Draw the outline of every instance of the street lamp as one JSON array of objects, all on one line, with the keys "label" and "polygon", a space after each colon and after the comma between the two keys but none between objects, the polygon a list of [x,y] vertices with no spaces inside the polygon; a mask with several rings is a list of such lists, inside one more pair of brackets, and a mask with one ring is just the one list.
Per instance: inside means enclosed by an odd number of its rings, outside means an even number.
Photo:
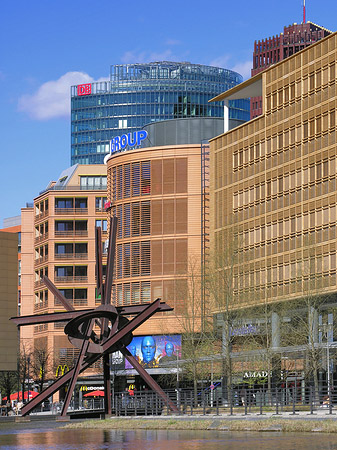
[{"label": "street lamp", "polygon": [[[28,386],[28,392],[27,399],[29,403],[30,386],[29,371],[30,360],[30,356],[28,356],[27,359],[27,372],[28,384],[27,382]],[[22,399],[22,403],[24,400],[25,399]]]}]

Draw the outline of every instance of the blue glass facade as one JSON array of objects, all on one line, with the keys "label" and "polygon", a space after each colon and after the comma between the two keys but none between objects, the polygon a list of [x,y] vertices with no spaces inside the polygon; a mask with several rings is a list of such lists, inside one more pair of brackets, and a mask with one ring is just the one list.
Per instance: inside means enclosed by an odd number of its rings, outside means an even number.
[{"label": "blue glass facade", "polygon": [[[87,91],[79,91],[78,86],[71,86],[71,164],[96,164],[103,163],[104,155],[109,152],[109,142],[113,137],[139,130],[148,123],[175,118],[198,117],[223,117],[223,102],[208,103],[208,100],[242,82],[242,77],[238,73],[221,68],[187,63],[155,62],[157,63],[116,65],[111,66],[110,81],[92,83]],[[249,121],[249,100],[235,100],[230,105],[230,118],[240,122]]]}]

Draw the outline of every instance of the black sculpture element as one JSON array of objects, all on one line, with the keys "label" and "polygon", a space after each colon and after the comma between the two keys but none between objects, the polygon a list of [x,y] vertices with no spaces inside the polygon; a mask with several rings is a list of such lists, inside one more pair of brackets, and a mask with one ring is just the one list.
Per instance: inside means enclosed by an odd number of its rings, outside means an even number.
[{"label": "black sculpture element", "polygon": [[[110,228],[106,277],[104,283],[102,272],[102,247],[101,228],[96,228],[96,265],[97,293],[102,297],[102,304],[94,309],[81,311],[77,311],[47,277],[43,278],[46,285],[51,292],[62,304],[67,311],[63,313],[45,314],[37,316],[28,316],[11,318],[18,326],[61,321],[68,321],[64,329],[70,342],[80,350],[75,366],[41,393],[24,406],[21,411],[23,416],[28,414],[37,406],[58,390],[65,384],[69,383],[61,415],[66,415],[76,382],[79,374],[89,367],[100,358],[103,357],[103,372],[105,392],[105,412],[111,415],[111,389],[109,359],[109,353],[120,351],[145,381],[162,399],[173,411],[178,412],[177,407],[168,398],[160,387],[125,347],[131,343],[133,337],[132,332],[158,311],[169,311],[173,309],[158,299],[148,305],[135,305],[128,307],[115,307],[111,305],[111,298],[117,226],[117,217],[112,217],[110,224]],[[99,325],[100,331],[98,335],[94,330],[95,325]],[[130,321],[126,316],[128,315],[134,316]]]}]

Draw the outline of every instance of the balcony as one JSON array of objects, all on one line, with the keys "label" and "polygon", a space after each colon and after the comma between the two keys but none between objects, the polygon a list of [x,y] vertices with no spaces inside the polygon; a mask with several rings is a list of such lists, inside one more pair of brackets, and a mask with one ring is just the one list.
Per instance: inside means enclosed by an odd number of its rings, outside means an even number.
[{"label": "balcony", "polygon": [[55,283],[80,283],[87,282],[88,280],[88,276],[55,276],[55,280],[54,278]]},{"label": "balcony", "polygon": [[[88,299],[67,299],[68,302],[73,306],[87,306],[88,304]],[[54,305],[55,307],[59,307],[62,306],[62,303],[57,299],[54,300]],[[63,326],[64,328],[64,325]]]},{"label": "balcony", "polygon": [[41,279],[34,282],[34,288],[44,287],[45,285],[44,281]]},{"label": "balcony", "polygon": [[83,237],[84,236],[88,236],[88,231],[86,230],[68,230],[64,231],[55,231],[55,237],[74,237],[79,236]]},{"label": "balcony", "polygon": [[48,300],[44,300],[46,301],[42,301],[34,304],[34,311],[38,311],[42,309],[48,308]]},{"label": "balcony", "polygon": [[75,259],[84,260],[88,258],[88,253],[58,253],[60,254],[55,254],[55,260],[68,260]]},{"label": "balcony", "polygon": [[35,237],[35,244],[48,239],[48,233],[45,233],[45,234]]},{"label": "balcony", "polygon": [[88,213],[88,208],[55,208],[55,215],[87,215]]},{"label": "balcony", "polygon": [[48,217],[49,211],[50,210],[45,210],[47,211],[40,212],[40,213],[35,215],[35,221],[38,221],[46,217],[47,215]]},{"label": "balcony", "polygon": [[48,255],[41,257],[36,259],[35,261],[35,265],[39,265],[44,263],[48,261]]}]

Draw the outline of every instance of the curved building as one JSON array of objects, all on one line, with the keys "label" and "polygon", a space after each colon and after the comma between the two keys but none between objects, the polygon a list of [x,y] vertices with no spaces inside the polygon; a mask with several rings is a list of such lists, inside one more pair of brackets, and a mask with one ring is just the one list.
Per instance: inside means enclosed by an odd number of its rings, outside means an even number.
[{"label": "curved building", "polygon": [[[126,305],[148,303],[159,297],[173,307],[176,313],[181,312],[187,298],[189,262],[200,263],[201,235],[201,184],[200,173],[201,169],[200,144],[195,145],[175,145],[152,147],[113,154],[108,160],[107,181],[107,197],[113,206],[109,214],[117,215],[118,219],[116,263],[116,273],[114,283],[114,297],[118,305]],[[174,312],[157,314],[138,329],[136,334],[167,334],[181,331]]]},{"label": "curved building", "polygon": [[[223,107],[222,102],[214,103],[207,103],[210,99],[242,82],[242,75],[227,69],[201,65],[187,62],[154,62],[146,64],[111,65],[110,80],[83,85],[71,86],[71,119],[72,123],[71,164],[94,164],[103,163],[104,155],[110,151],[109,142],[112,138],[141,129],[145,124],[169,119],[193,117],[223,117]],[[230,117],[237,125],[249,120],[249,100],[236,100],[230,103]]]}]

